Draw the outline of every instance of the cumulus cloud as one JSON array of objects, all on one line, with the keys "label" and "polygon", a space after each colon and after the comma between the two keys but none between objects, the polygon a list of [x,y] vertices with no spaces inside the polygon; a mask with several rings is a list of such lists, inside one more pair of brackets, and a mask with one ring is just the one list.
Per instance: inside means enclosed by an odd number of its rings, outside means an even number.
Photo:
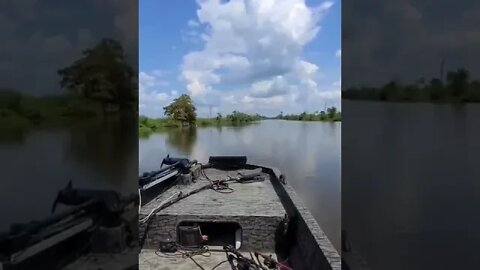
[{"label": "cumulus cloud", "polygon": [[200,25],[199,22],[198,22],[194,20],[188,20],[187,25],[190,27],[198,27]]},{"label": "cumulus cloud", "polygon": [[188,42],[193,44],[197,44],[201,42],[202,36],[201,38],[200,33],[195,30],[189,29],[187,30],[182,30],[181,33],[181,38],[184,42]]},{"label": "cumulus cloud", "polygon": [[138,35],[139,37],[138,28],[138,13],[138,2],[129,0],[87,0],[93,2],[93,5],[97,5],[98,11],[104,12],[111,16],[110,20],[113,25],[116,38],[121,42],[125,50],[129,56],[129,60],[134,68],[136,68],[138,64],[138,57],[133,57],[138,54]]},{"label": "cumulus cloud", "polygon": [[136,32],[137,25],[130,23],[138,21],[135,16],[136,12],[132,5],[133,1],[125,0],[109,0],[99,1],[95,0],[81,1],[58,1],[54,4],[49,1],[27,0],[10,0],[0,2],[0,35],[7,38],[0,43],[0,70],[10,76],[1,76],[0,81],[0,88],[11,88],[31,94],[40,95],[56,93],[62,93],[66,90],[60,88],[57,70],[70,64],[80,56],[82,51],[94,45],[103,38],[107,37],[119,40],[125,48],[134,67],[136,67],[138,49],[135,47],[138,36]]},{"label": "cumulus cloud", "polygon": [[[330,89],[319,89],[319,67],[302,58],[304,46],[317,36],[321,28],[319,23],[334,3],[329,0],[315,7],[308,7],[303,0],[232,0],[227,2],[216,0],[198,1],[199,7],[197,11],[198,22],[206,26],[202,32],[196,32],[203,44],[203,50],[189,52],[183,58],[181,69],[181,76],[185,83],[186,89],[196,102],[208,104],[215,103],[217,107],[227,106],[242,106],[245,111],[258,105],[263,108],[279,106],[289,106],[293,103],[313,97],[332,98],[329,94]],[[193,21],[189,21],[188,26],[195,26]],[[223,98],[215,98],[219,93]],[[304,109],[297,107],[297,111]]]},{"label": "cumulus cloud", "polygon": [[154,70],[149,72],[145,72],[143,71],[139,73],[139,104],[140,114],[153,115],[160,115],[163,111],[163,107],[167,105],[171,102],[178,96],[178,92],[176,90],[172,90],[168,91],[169,82],[165,80],[166,72],[161,70]]},{"label": "cumulus cloud", "polygon": [[343,78],[347,84],[343,87],[362,85],[378,85],[394,79],[410,83],[421,77],[439,77],[440,64],[444,58],[446,69],[467,68],[474,78],[480,76],[480,66],[478,61],[480,44],[479,18],[480,2],[475,0],[465,0],[453,5],[451,1],[445,0],[438,0],[433,2],[416,0],[406,1],[387,0],[383,1],[354,1],[343,9],[342,37],[342,49],[348,52],[348,56],[343,62]]},{"label": "cumulus cloud", "polygon": [[268,98],[272,97],[281,96],[287,94],[289,86],[286,80],[282,76],[278,76],[271,80],[259,81],[252,84],[252,90],[249,96],[256,98]]}]

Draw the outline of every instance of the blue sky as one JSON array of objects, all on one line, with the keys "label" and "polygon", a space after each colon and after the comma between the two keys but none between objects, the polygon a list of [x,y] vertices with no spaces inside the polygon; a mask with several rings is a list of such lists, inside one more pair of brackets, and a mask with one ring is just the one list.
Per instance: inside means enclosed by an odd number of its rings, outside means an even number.
[{"label": "blue sky", "polygon": [[249,113],[259,113],[267,115],[275,115],[282,111],[286,113],[321,110],[326,106],[340,106],[340,23],[341,1],[265,0],[235,0],[169,1],[141,0],[139,10],[139,57],[140,113],[154,117],[163,116],[163,107],[183,93],[189,94],[195,102],[199,116],[215,115],[218,111],[223,114],[236,110]]}]

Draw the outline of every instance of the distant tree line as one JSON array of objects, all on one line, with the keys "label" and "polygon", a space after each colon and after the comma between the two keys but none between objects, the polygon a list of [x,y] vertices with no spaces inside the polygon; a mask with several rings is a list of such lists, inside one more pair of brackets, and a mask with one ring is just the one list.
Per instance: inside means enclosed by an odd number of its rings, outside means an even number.
[{"label": "distant tree line", "polygon": [[68,66],[57,71],[60,78],[60,85],[66,91],[59,95],[41,96],[39,97],[20,93],[17,89],[0,89],[0,120],[3,126],[11,125],[16,122],[33,123],[49,122],[74,118],[91,117],[108,112],[116,112],[133,111],[137,109],[138,86],[136,80],[136,72],[127,62],[127,58],[120,43],[110,39],[103,39],[96,46],[85,50],[79,58]]},{"label": "distant tree line", "polygon": [[0,120],[4,120],[6,119],[20,121],[24,120],[35,123],[38,123],[46,119],[51,119],[62,114],[65,111],[61,110],[66,107],[71,100],[68,96],[48,96],[36,97],[22,94],[18,91],[7,89],[0,89]]},{"label": "distant tree line", "polygon": [[231,114],[229,114],[224,117],[219,112],[216,117],[216,121],[221,122],[222,120],[226,120],[233,123],[241,123],[257,121],[267,118],[258,114],[248,114],[240,112],[234,110]]},{"label": "distant tree line", "polygon": [[222,114],[218,113],[216,117],[212,118],[198,118],[196,112],[196,108],[190,96],[186,94],[183,94],[175,99],[168,105],[163,108],[165,117],[153,119],[146,116],[139,116],[139,132],[140,136],[146,136],[153,132],[163,130],[167,128],[178,127],[192,127],[199,126],[203,127],[210,126],[227,126],[242,125],[261,120],[267,118],[258,114],[254,114],[252,115],[236,111],[233,112],[224,116]]},{"label": "distant tree line", "polygon": [[386,101],[409,102],[480,102],[480,81],[476,80],[470,80],[469,72],[464,69],[459,69],[447,73],[445,82],[437,78],[433,78],[427,83],[424,77],[419,79],[413,84],[401,84],[393,80],[381,87],[370,87],[352,88],[342,91],[342,98],[356,100],[373,100]]},{"label": "distant tree line", "polygon": [[[164,107],[164,113],[167,117],[169,119],[178,123],[183,126],[188,125],[192,125],[197,122],[197,118],[196,109],[190,96],[186,94],[182,94],[181,96],[175,99],[168,105]],[[239,123],[256,121],[266,118],[258,114],[252,115],[236,111],[231,112],[233,113],[223,116],[219,112],[215,118],[204,118],[200,120],[205,121],[211,121],[224,122],[226,121],[234,123]]]},{"label": "distant tree line", "polygon": [[304,112],[300,114],[288,114],[284,115],[283,112],[282,112],[273,119],[277,119],[289,120],[306,121],[341,121],[341,112],[338,111],[336,107],[333,106],[326,109],[326,111],[316,111],[312,113]]}]

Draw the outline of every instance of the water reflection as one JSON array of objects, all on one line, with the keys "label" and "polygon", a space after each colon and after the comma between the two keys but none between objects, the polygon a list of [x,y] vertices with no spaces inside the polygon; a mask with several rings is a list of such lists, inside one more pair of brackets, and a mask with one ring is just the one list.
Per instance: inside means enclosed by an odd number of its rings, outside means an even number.
[{"label": "water reflection", "polygon": [[[468,105],[463,108],[458,108],[447,105],[417,104],[392,104],[372,103],[367,105],[357,102],[349,102],[343,106],[345,119],[350,119],[343,124],[342,203],[342,225],[348,232],[353,246],[357,248],[372,269],[459,269],[459,260],[439,260],[438,258],[452,258],[461,257],[465,259],[461,264],[467,266],[480,265],[477,258],[480,235],[477,229],[480,225],[480,215],[474,213],[471,207],[480,203],[479,190],[480,168],[473,161],[479,159],[480,147],[478,140],[480,129],[477,121],[480,111],[478,105]],[[436,256],[426,258],[425,251]]]},{"label": "water reflection", "polygon": [[132,185],[127,185],[125,190],[133,191],[136,187],[135,177],[137,169],[132,160],[136,160],[136,143],[138,136],[137,130],[132,128],[136,126],[135,120],[131,119],[124,119],[121,121],[117,119],[103,121],[91,121],[68,127],[68,143],[64,150],[65,157],[69,162],[82,164],[97,173],[100,181],[111,182],[112,186],[118,185],[119,179],[128,179],[130,176],[130,181],[127,181]]},{"label": "water reflection", "polygon": [[197,138],[197,128],[186,127],[188,128],[181,128],[169,129],[165,131],[167,137],[167,143],[174,146],[185,155],[189,155],[192,151]]},{"label": "water reflection", "polygon": [[30,130],[26,127],[20,126],[3,126],[1,127],[0,128],[0,147],[8,147],[14,145],[21,145],[25,141],[28,134]]},{"label": "water reflection", "polygon": [[[2,166],[2,178],[9,181],[2,181],[0,191],[0,197],[3,203],[0,204],[0,213],[2,217],[0,224],[0,232],[14,222],[25,222],[35,219],[41,219],[50,214],[51,205],[56,195],[57,191],[65,186],[70,179],[76,187],[99,189],[113,189],[123,193],[130,193],[135,191],[137,186],[136,178],[138,169],[137,143],[138,138],[135,120],[95,120],[75,123],[64,127],[37,127],[26,130],[22,137],[12,137],[18,139],[0,139],[0,162]],[[16,207],[16,211],[11,211],[12,204]]]},{"label": "water reflection", "polygon": [[301,122],[277,120],[266,120],[258,124],[236,127],[218,127],[198,128],[195,132],[175,130],[152,134],[151,137],[139,139],[139,173],[159,168],[162,159],[166,154],[184,156],[201,161],[207,161],[209,155],[246,155],[251,163],[265,164],[279,168],[287,177],[288,181],[296,190],[335,246],[339,248],[340,238],[340,151],[341,129],[340,123]]}]

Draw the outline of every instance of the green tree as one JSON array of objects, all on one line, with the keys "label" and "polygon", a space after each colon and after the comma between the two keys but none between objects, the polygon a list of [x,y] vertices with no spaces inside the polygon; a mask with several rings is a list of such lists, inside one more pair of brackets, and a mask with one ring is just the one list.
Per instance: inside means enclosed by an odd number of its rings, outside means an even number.
[{"label": "green tree", "polygon": [[464,96],[465,92],[466,92],[469,78],[469,74],[467,70],[463,69],[459,69],[456,71],[447,73],[447,81],[448,85],[451,90],[454,97],[460,97]]},{"label": "green tree", "polygon": [[327,117],[325,111],[322,110],[319,115],[320,115],[320,120],[326,120]]},{"label": "green tree", "polygon": [[234,110],[231,114],[227,115],[227,118],[232,122],[236,122],[240,121],[239,117],[238,116],[239,112],[238,112]]},{"label": "green tree", "polygon": [[217,113],[217,114],[216,118],[217,122],[221,122],[221,121],[223,117],[221,113]]},{"label": "green tree", "polygon": [[181,96],[177,98],[171,103],[167,106],[163,108],[165,115],[176,121],[179,121],[183,125],[187,123],[190,124],[194,124],[196,121],[196,109],[190,97],[186,94],[182,94]]},{"label": "green tree", "polygon": [[[398,100],[402,98],[401,88],[398,84],[398,83],[392,80],[381,88],[378,95],[380,100]],[[371,96],[376,96],[375,90],[374,92],[373,90]],[[376,98],[377,97],[373,98],[376,99]]]},{"label": "green tree", "polygon": [[91,100],[99,101],[103,105],[110,103],[118,105],[120,109],[125,108],[136,108],[137,90],[136,74],[133,69],[126,61],[126,56],[120,43],[114,40],[108,39],[104,39],[95,47],[84,51],[81,58],[75,61],[72,65],[59,70],[58,73],[61,77],[60,85],[64,88],[66,88],[81,96]]},{"label": "green tree", "polygon": [[21,112],[22,95],[18,92],[11,90],[7,89],[7,90],[0,89],[0,108],[6,108],[14,112],[19,113]]},{"label": "green tree", "polygon": [[336,107],[329,107],[331,108],[327,108],[327,114],[329,119],[334,119],[337,113],[337,111]]},{"label": "green tree", "polygon": [[436,100],[440,100],[443,96],[444,95],[444,91],[443,84],[441,80],[437,78],[433,78],[432,80],[431,78],[429,85],[427,86],[427,90],[429,93],[429,98],[434,101]]}]

